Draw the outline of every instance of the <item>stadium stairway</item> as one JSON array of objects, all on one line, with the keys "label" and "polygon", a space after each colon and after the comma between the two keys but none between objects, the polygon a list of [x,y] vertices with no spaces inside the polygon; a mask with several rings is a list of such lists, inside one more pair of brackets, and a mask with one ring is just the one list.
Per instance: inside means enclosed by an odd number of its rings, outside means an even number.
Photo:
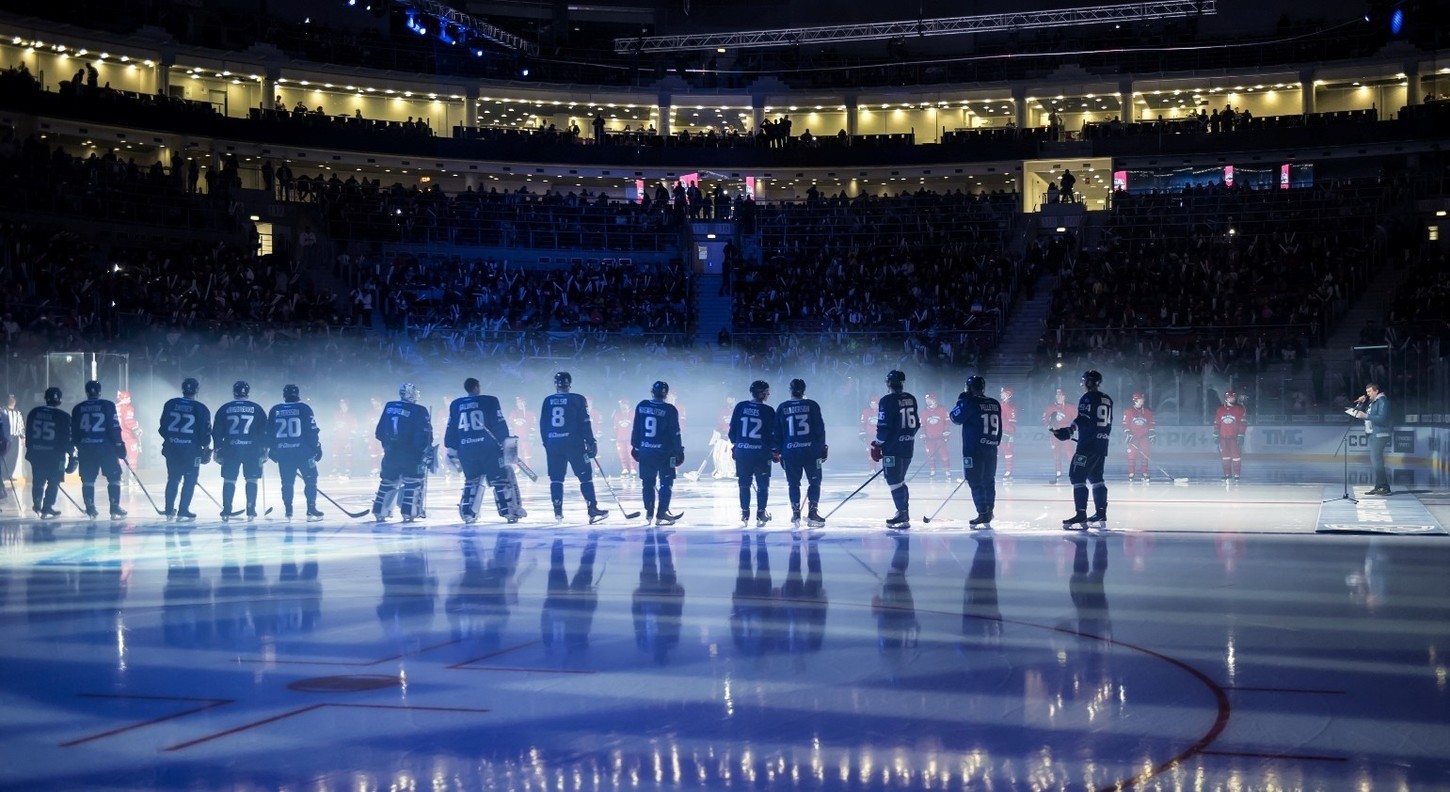
[{"label": "stadium stairway", "polygon": [[[1354,371],[1352,347],[1361,345],[1360,333],[1368,320],[1383,323],[1395,294],[1410,272],[1409,268],[1384,266],[1382,271],[1335,322],[1323,347],[1309,349],[1309,357],[1321,356],[1325,365],[1327,398],[1332,399],[1344,390],[1335,384],[1340,375],[1348,376]],[[1278,362],[1269,365],[1259,380],[1270,389],[1261,408],[1271,414],[1288,413],[1288,395],[1297,389],[1312,397],[1314,380],[1308,363],[1297,365]],[[1330,404],[1320,404],[1317,412],[1337,416]],[[1362,387],[1362,383],[1351,383],[1350,397],[1360,394],[1354,387]],[[1282,393],[1283,405],[1279,404]]]},{"label": "stadium stairway", "polygon": [[1057,275],[1045,274],[1040,277],[1033,290],[1034,298],[1022,302],[1017,305],[1003,333],[1001,341],[992,352],[985,368],[996,381],[1021,381],[1033,370],[1033,360],[1050,311],[1051,298]]},{"label": "stadium stairway", "polygon": [[731,295],[721,295],[722,275],[706,273],[698,276],[696,287],[696,314],[697,320],[695,338],[696,342],[714,343],[721,328],[732,328],[733,316]]}]

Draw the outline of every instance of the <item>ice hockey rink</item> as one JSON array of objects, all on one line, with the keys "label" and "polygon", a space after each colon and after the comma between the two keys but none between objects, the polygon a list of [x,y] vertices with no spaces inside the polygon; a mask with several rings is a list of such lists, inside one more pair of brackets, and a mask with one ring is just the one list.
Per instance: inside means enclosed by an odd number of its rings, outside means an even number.
[{"label": "ice hockey rink", "polygon": [[[514,526],[488,517],[467,528],[456,519],[457,480],[433,479],[427,519],[411,525],[348,519],[324,500],[323,522],[281,521],[276,491],[267,492],[270,518],[224,524],[201,492],[195,525],[166,524],[135,488],[124,495],[132,516],[115,524],[67,515],[47,524],[16,513],[13,495],[0,514],[0,787],[11,789],[573,790],[724,789],[1450,790],[1450,485],[1423,472],[1399,471],[1392,497],[1347,501],[1338,465],[1247,464],[1244,482],[1223,484],[1209,462],[1145,485],[1110,478],[1110,520],[1104,531],[1063,532],[1072,489],[1029,467],[1000,485],[993,529],[969,531],[970,500],[964,487],[926,524],[957,484],[922,474],[911,481],[913,527],[887,532],[890,498],[879,477],[831,516],[825,529],[792,531],[782,476],[772,479],[772,523],[742,528],[733,479],[679,480],[674,507],[684,518],[666,531],[623,516],[642,509],[637,483],[615,478],[599,491],[612,516],[591,527],[571,478],[563,524],[552,521],[546,481],[525,486],[529,517]],[[351,510],[368,506],[375,481],[329,479],[322,489]],[[833,510],[868,474],[829,473],[821,512]],[[1369,488],[1352,469],[1351,496]]]}]

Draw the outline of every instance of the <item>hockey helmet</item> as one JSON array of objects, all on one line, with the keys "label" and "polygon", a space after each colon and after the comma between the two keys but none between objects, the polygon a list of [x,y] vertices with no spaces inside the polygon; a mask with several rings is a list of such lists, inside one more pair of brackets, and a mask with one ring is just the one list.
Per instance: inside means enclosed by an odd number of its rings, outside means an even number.
[{"label": "hockey helmet", "polygon": [[90,380],[85,383],[84,388],[86,395],[88,399],[95,399],[100,398],[101,392],[101,382],[94,380]]},{"label": "hockey helmet", "polygon": [[401,400],[410,403],[416,403],[420,395],[418,387],[414,384],[409,382],[401,384],[399,388],[399,396]]},{"label": "hockey helmet", "polygon": [[1095,370],[1089,370],[1084,372],[1081,378],[1081,383],[1091,388],[1095,388],[1099,386],[1103,379],[1101,373]]},{"label": "hockey helmet", "polygon": [[663,399],[669,392],[669,386],[666,382],[662,381],[656,381],[651,387],[651,396],[657,399]]},{"label": "hockey helmet", "polygon": [[283,399],[287,402],[295,402],[300,400],[300,388],[295,384],[285,384],[282,390]]},{"label": "hockey helmet", "polygon": [[749,390],[753,398],[758,399],[764,398],[769,393],[770,387],[766,381],[762,380],[756,380],[751,383]]},{"label": "hockey helmet", "polygon": [[1057,388],[1055,392],[1055,397],[1059,400],[1065,400],[1066,394],[1065,390],[1062,388]]},{"label": "hockey helmet", "polygon": [[1223,397],[1225,404],[1231,405],[1235,403],[1237,398],[1236,392],[1230,390],[1224,392]]},{"label": "hockey helmet", "polygon": [[[131,395],[129,391],[125,390],[119,390],[117,393],[117,404],[131,404]],[[99,383],[96,384],[99,390]]]},{"label": "hockey helmet", "polygon": [[250,393],[250,387],[249,383],[243,380],[237,380],[233,386],[233,394],[235,399],[244,399],[248,397]]},{"label": "hockey helmet", "polygon": [[47,406],[55,407],[61,403],[63,393],[59,387],[51,386],[44,391],[44,399]]},{"label": "hockey helmet", "polygon": [[1134,392],[1131,399],[1134,403],[1145,402],[1145,394],[1141,392]]},{"label": "hockey helmet", "polygon": [[192,377],[188,377],[183,380],[181,384],[181,391],[183,396],[189,398],[195,396],[199,390],[199,383],[197,379]]},{"label": "hockey helmet", "polygon": [[979,375],[974,375],[967,378],[966,383],[966,390],[970,393],[976,395],[982,395],[985,393],[986,383],[985,379]]},{"label": "hockey helmet", "polygon": [[899,389],[903,387],[907,377],[903,371],[893,369],[887,373],[885,382],[889,389]]},{"label": "hockey helmet", "polygon": [[1014,396],[1014,391],[1011,387],[1005,386],[1000,389],[1000,395],[1002,400],[1009,400]]},{"label": "hockey helmet", "polygon": [[553,379],[556,389],[562,391],[566,391],[570,389],[572,385],[572,377],[570,373],[566,371],[560,371],[555,374]]},{"label": "hockey helmet", "polygon": [[797,398],[803,397],[806,390],[806,384],[804,380],[799,378],[795,378],[790,381],[789,388],[792,397]]}]

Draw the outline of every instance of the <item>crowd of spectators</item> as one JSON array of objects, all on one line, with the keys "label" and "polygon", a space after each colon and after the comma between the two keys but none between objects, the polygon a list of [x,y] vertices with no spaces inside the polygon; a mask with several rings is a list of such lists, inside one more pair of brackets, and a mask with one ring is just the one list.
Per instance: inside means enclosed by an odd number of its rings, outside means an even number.
[{"label": "crowd of spectators", "polygon": [[0,272],[15,287],[0,292],[0,309],[16,329],[33,330],[43,346],[60,349],[110,343],[147,327],[218,328],[239,322],[285,326],[315,322],[338,323],[337,302],[333,294],[316,288],[307,272],[276,256],[256,257],[250,249],[218,241],[183,243],[170,248],[100,246],[68,228],[6,221],[0,224],[4,250],[0,254]]},{"label": "crowd of spectators", "polygon": [[[769,340],[778,333],[841,334],[885,332],[899,335],[911,357],[926,362],[954,363],[991,347],[1016,289],[1024,280],[1017,258],[1005,253],[1005,232],[1015,211],[1016,196],[1008,193],[932,192],[924,189],[891,196],[822,195],[812,186],[804,202],[779,202],[754,207],[764,253],[759,263],[728,260],[728,288],[733,295],[734,344],[758,335]],[[772,339],[766,348],[781,346]]]},{"label": "crowd of spectators", "polygon": [[513,191],[476,191],[471,187],[451,196],[439,187],[381,187],[377,181],[341,181],[334,175],[318,193],[318,182],[313,182],[313,191],[327,207],[330,228],[335,238],[346,241],[434,243],[451,245],[543,249],[572,249],[619,252],[668,250],[678,245],[678,213],[663,204],[615,200],[602,193],[548,191],[538,195],[522,187]]},{"label": "crowd of spectators", "polygon": [[472,342],[497,347],[499,339],[514,336],[517,331],[551,333],[596,339],[603,333],[647,334],[680,342],[692,311],[687,277],[681,261],[646,262],[627,259],[579,260],[566,268],[525,268],[507,261],[438,255],[397,255],[349,266],[358,285],[352,293],[351,322],[370,326],[375,305],[386,328],[441,333],[459,347]]},{"label": "crowd of spectators", "polygon": [[1309,346],[1323,342],[1329,324],[1371,277],[1376,224],[1384,185],[1368,182],[1294,190],[1248,190],[1218,186],[1140,195],[1119,194],[1101,244],[1087,249],[1067,248],[1055,260],[1061,274],[1036,360],[1040,368],[1052,367],[1062,357],[1089,356],[1100,365],[1147,368],[1169,364],[1185,371],[1248,375],[1275,361],[1303,364]]},{"label": "crowd of spectators", "polygon": [[84,159],[52,146],[33,133],[21,140],[12,127],[0,127],[0,209],[31,213],[39,213],[133,226],[157,226],[240,235],[247,226],[222,198],[240,181],[235,157],[205,171],[209,192],[219,200],[208,202],[194,199],[202,171],[196,159],[186,163],[178,152],[173,152],[169,169],[159,158],[145,165],[120,148],[95,149]]}]

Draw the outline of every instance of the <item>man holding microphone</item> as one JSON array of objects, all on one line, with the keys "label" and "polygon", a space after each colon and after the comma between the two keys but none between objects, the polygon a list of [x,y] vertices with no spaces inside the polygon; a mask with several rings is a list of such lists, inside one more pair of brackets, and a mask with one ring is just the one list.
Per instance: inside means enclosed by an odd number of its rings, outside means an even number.
[{"label": "man holding microphone", "polygon": [[1375,485],[1366,495],[1390,495],[1391,491],[1388,484],[1385,455],[1391,439],[1391,425],[1388,401],[1376,382],[1366,384],[1365,393],[1346,413],[1356,418],[1364,420],[1366,432],[1369,436],[1369,450]]}]

